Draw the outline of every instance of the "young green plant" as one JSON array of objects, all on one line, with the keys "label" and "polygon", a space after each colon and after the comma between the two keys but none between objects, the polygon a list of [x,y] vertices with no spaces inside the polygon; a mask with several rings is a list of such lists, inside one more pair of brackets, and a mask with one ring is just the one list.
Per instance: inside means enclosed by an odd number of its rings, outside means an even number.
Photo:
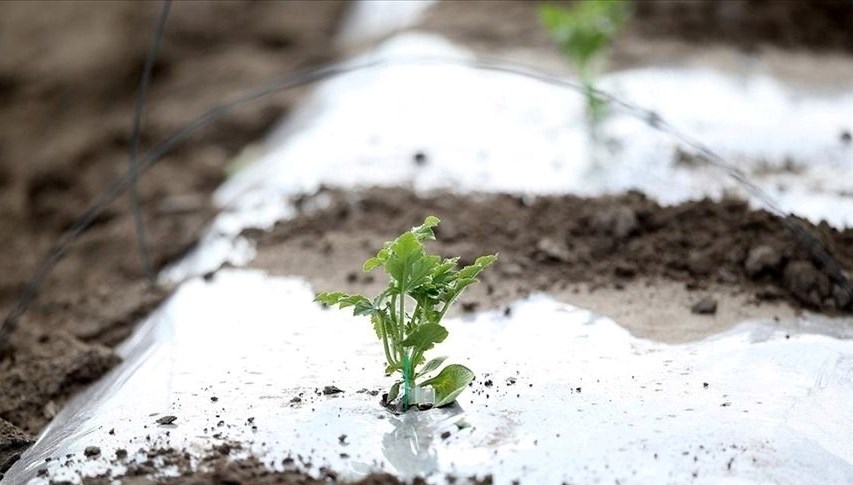
[{"label": "young green plant", "polygon": [[587,102],[587,115],[592,123],[598,123],[604,117],[605,103],[595,93],[594,84],[607,50],[629,17],[630,9],[628,2],[621,0],[581,0],[568,7],[549,4],[539,5],[539,18],[562,52],[575,67],[582,83]]},{"label": "young green plant", "polygon": [[388,404],[398,398],[402,386],[401,409],[406,410],[410,405],[421,404],[414,399],[415,390],[431,387],[435,392],[434,406],[441,406],[452,403],[475,376],[466,366],[455,364],[446,365],[438,374],[417,384],[416,380],[435,372],[444,362],[447,357],[436,357],[426,361],[425,353],[447,338],[449,332],[441,323],[448,310],[466,288],[476,282],[479,274],[496,260],[497,254],[478,257],[473,264],[458,269],[458,258],[447,258],[426,254],[423,241],[435,239],[433,230],[440,222],[436,216],[429,216],[422,224],[402,234],[393,241],[386,242],[378,253],[364,262],[363,269],[366,273],[382,266],[389,278],[388,287],[374,298],[337,292],[322,292],[314,300],[330,306],[337,305],[341,308],[352,307],[354,315],[368,316],[383,347],[386,361],[386,374],[400,373],[401,379],[392,385],[387,397]]}]

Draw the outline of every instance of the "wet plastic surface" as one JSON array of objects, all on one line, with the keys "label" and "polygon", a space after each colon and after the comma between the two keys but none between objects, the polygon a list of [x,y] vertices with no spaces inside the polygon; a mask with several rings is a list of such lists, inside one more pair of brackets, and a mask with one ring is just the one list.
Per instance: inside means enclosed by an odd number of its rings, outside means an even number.
[{"label": "wet plastic surface", "polygon": [[[122,469],[103,458],[85,459],[82,452],[89,445],[101,446],[102,456],[112,457],[118,447],[130,451],[166,446],[189,450],[194,458],[217,443],[240,442],[262,460],[280,467],[284,457],[300,454],[315,467],[326,466],[351,479],[381,468],[407,477],[426,476],[439,483],[447,474],[461,476],[493,474],[498,484],[521,478],[528,483],[618,481],[622,483],[701,482],[843,483],[853,481],[853,410],[853,342],[840,330],[852,322],[822,319],[746,324],[720,336],[685,345],[667,345],[634,338],[613,321],[539,295],[513,304],[509,311],[493,311],[447,322],[451,337],[431,353],[471,367],[479,377],[453,407],[393,416],[368,391],[384,392],[392,381],[382,375],[384,356],[368,321],[344,311],[326,310],[312,302],[313,291],[299,279],[269,278],[257,271],[226,270],[209,281],[191,279],[122,346],[125,363],[96,386],[74,399],[7,475],[4,483],[23,483],[47,466],[55,477],[77,480],[78,474]],[[174,425],[157,425],[157,418],[176,415]],[[324,386],[336,386],[345,392],[325,395]]]},{"label": "wet plastic surface", "polygon": [[[430,65],[398,65],[351,74],[322,84],[298,112],[269,139],[267,151],[252,165],[234,175],[216,194],[217,203],[224,209],[199,250],[163,276],[173,281],[217,268],[222,261],[238,262],[243,254],[215,256],[206,246],[221,248],[231,245],[245,227],[266,228],[291,214],[287,201],[293,196],[316,191],[322,185],[347,187],[410,186],[419,191],[436,190],[503,192],[527,194],[572,193],[591,196],[637,189],[666,204],[704,197],[718,198],[729,192],[752,198],[723,172],[678,152],[690,150],[643,120],[615,111],[600,127],[602,143],[592,144],[584,117],[584,99],[576,92],[520,76],[434,63]],[[712,147],[775,199],[781,208],[819,223],[821,218],[838,227],[853,225],[853,200],[848,181],[853,179],[853,144],[841,141],[842,131],[852,129],[849,113],[853,112],[853,92],[814,94],[797,91],[761,74],[731,75],[703,69],[648,69],[619,72],[602,78],[601,88],[629,102],[654,111],[682,132]],[[391,39],[367,57],[405,60],[424,56],[471,60],[473,54],[438,37],[422,34],[403,34]],[[414,163],[415,154],[422,154],[422,163]]]}]

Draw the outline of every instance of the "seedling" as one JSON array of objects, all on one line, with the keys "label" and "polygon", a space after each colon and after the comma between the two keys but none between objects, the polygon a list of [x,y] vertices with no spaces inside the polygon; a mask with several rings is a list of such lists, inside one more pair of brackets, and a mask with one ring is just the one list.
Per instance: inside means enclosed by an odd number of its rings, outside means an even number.
[{"label": "seedling", "polygon": [[[426,362],[425,353],[447,338],[448,330],[440,324],[448,310],[466,288],[476,282],[479,274],[496,260],[497,254],[478,257],[473,264],[459,269],[458,258],[447,258],[426,254],[423,241],[435,239],[433,230],[440,222],[436,216],[429,216],[422,224],[402,234],[393,241],[386,242],[378,253],[363,263],[363,271],[369,272],[381,266],[389,276],[388,287],[372,300],[362,295],[352,295],[339,292],[325,292],[317,294],[315,301],[340,308],[353,307],[353,315],[369,316],[377,336],[382,343],[386,360],[385,375],[400,374],[402,378],[391,386],[386,399],[388,403],[397,400],[402,385],[402,396],[399,403],[401,410],[407,410],[410,405],[431,404],[438,407],[452,403],[474,378],[473,372],[465,366],[457,364],[447,365],[436,375],[417,384],[416,380],[435,372],[444,362],[447,357],[436,357]],[[425,397],[433,392],[434,398]]]},{"label": "seedling", "polygon": [[562,52],[577,69],[587,102],[587,114],[591,122],[597,123],[604,117],[605,102],[595,95],[594,85],[606,51],[629,17],[630,12],[628,3],[622,0],[582,0],[569,7],[546,4],[540,5],[539,10],[540,19]]}]

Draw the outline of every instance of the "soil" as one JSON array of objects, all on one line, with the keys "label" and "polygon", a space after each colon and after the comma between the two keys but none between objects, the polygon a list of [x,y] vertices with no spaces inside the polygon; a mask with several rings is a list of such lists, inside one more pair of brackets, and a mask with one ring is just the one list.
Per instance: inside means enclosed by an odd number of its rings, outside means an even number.
[{"label": "soil", "polygon": [[[49,5],[26,2],[0,2],[0,246],[0,311],[5,317],[20,296],[40,259],[61,234],[113,180],[127,170],[133,98],[160,8],[159,2],[59,2]],[[115,202],[67,252],[12,338],[12,353],[0,361],[0,473],[75,391],[102,375],[120,360],[111,349],[169,293],[149,288],[144,280],[127,197]],[[212,2],[172,5],[148,95],[143,120],[140,154],[213,106],[280,73],[327,62],[334,57],[330,39],[343,8],[342,2]],[[140,191],[155,270],[177,257],[193,245],[213,214],[209,193],[226,177],[229,159],[258,138],[293,105],[300,92],[267,97],[202,131],[143,176]]]},{"label": "soil", "polygon": [[[297,202],[304,207],[325,207],[306,211],[295,219],[279,223],[270,233],[246,232],[258,241],[258,255],[252,265],[280,274],[298,274],[308,277],[320,289],[344,288],[353,291],[372,292],[385,282],[360,273],[361,262],[381,247],[382,243],[433,214],[443,219],[431,248],[444,256],[461,255],[462,263],[471,262],[484,251],[501,253],[494,270],[483,273],[481,291],[459,306],[465,311],[499,306],[535,291],[558,292],[577,282],[592,288],[623,289],[627,284],[674,282],[696,292],[725,289],[748,295],[753,302],[782,301],[795,308],[850,314],[853,310],[850,294],[832,282],[778,217],[764,211],[751,210],[740,200],[698,201],[664,207],[638,193],[589,199],[570,196],[527,198],[508,195],[461,195],[442,193],[421,197],[409,190],[376,188],[356,193],[329,189]],[[824,224],[817,226],[799,221],[823,241],[848,275],[853,263],[853,229],[839,231]]]},{"label": "soil", "polygon": [[[829,51],[853,52],[853,37],[849,33],[853,20],[853,6],[849,2],[830,0],[796,0],[769,2],[758,0],[699,1],[693,0],[642,0],[633,2],[633,15],[621,37],[630,39],[643,38],[650,39],[673,38],[697,44],[724,44],[747,50],[769,45],[777,47]],[[429,30],[440,31],[451,39],[473,47],[491,49],[500,46],[516,48],[548,48],[551,44],[549,37],[540,27],[537,12],[537,2],[490,0],[465,5],[455,2],[441,2],[428,12],[420,27]],[[571,0],[553,3],[572,4]]]},{"label": "soil", "polygon": [[[648,287],[667,301],[683,301],[685,314],[671,319],[707,332],[715,318],[728,321],[750,301],[779,313],[781,305],[848,313],[852,308],[772,215],[747,210],[742,203],[702,201],[663,209],[637,193],[608,199],[544,198],[529,201],[507,196],[461,196],[438,194],[421,199],[406,190],[374,190],[356,194],[325,190],[332,208],[306,213],[264,235],[257,234],[260,255],[254,265],[280,273],[305,275],[319,287],[365,291],[382,283],[360,273],[359,262],[384,241],[432,212],[444,217],[435,249],[472,258],[482,248],[502,252],[499,264],[459,308],[473,311],[503,304],[533,290],[549,290],[598,311],[597,305],[632,316],[649,305]],[[54,3],[0,2],[0,243],[0,313],[9,313],[47,249],[109,184],[126,170],[133,97],[160,5],[153,2],[58,2]],[[120,360],[113,349],[170,292],[149,287],[144,280],[126,197],[115,202],[67,252],[12,338],[12,352],[0,358],[0,477],[73,393],[102,376]],[[280,73],[332,60],[332,35],[344,8],[343,2],[220,2],[173,4],[144,112],[141,151],[148,149],[204,111]],[[142,177],[140,190],[155,270],[186,253],[214,213],[209,196],[226,176],[231,158],[260,137],[297,102],[303,92],[296,91],[265,97],[194,136]],[[761,43],[852,52],[849,30],[852,6],[844,2],[743,2],[641,2],[627,36],[675,36],[698,42],[714,39],[748,48]],[[441,2],[422,23],[470,45],[549,46],[530,3]],[[231,460],[213,458],[210,470],[176,478],[171,483],[312,483],[305,474],[274,472],[256,460]],[[813,227],[847,271],[853,266],[852,232]],[[690,308],[709,293],[720,303],[716,315],[689,318]],[[393,476],[374,476],[367,483],[399,483]]]}]

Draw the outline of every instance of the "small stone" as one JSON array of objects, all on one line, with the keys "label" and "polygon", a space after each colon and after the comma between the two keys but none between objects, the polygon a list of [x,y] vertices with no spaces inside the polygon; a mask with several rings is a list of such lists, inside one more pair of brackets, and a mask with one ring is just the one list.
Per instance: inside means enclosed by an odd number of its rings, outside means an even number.
[{"label": "small stone", "polygon": [[782,255],[773,247],[766,245],[759,245],[752,248],[749,252],[745,261],[744,266],[747,273],[751,278],[765,271],[775,269],[781,261]]},{"label": "small stone", "polygon": [[177,420],[177,417],[172,415],[167,415],[161,417],[156,420],[157,423],[163,425],[169,425],[173,423]]},{"label": "small stone", "polygon": [[128,452],[124,449],[117,449],[115,453],[116,458],[122,460],[120,459],[124,459],[128,456]]},{"label": "small stone", "polygon": [[516,263],[509,263],[500,265],[500,270],[503,275],[509,277],[515,277],[520,275],[524,272],[522,266]]},{"label": "small stone", "polygon": [[840,133],[839,137],[840,141],[844,144],[850,144],[853,139],[853,134],[852,136],[850,130],[844,130]]},{"label": "small stone", "polygon": [[539,240],[536,247],[538,251],[539,251],[547,257],[553,260],[564,262],[569,262],[571,258],[571,254],[565,244],[548,237],[546,237]]},{"label": "small stone", "polygon": [[710,297],[705,296],[697,302],[691,307],[691,312],[695,314],[704,315],[712,315],[716,314],[718,304],[716,300]]},{"label": "small stone", "polygon": [[619,239],[623,239],[628,236],[639,228],[639,223],[635,211],[628,207],[621,206],[603,210],[596,213],[591,220],[591,224],[594,229],[600,232],[610,234]]},{"label": "small stone", "polygon": [[296,396],[289,401],[292,403],[301,403],[302,401],[302,399],[300,397]]},{"label": "small stone", "polygon": [[98,456],[102,453],[99,447],[95,446],[89,446],[84,449],[84,455],[89,458],[93,457]]},{"label": "small stone", "polygon": [[347,444],[346,439],[347,439],[347,435],[345,434],[341,434],[338,438],[338,440],[341,445],[345,445]]},{"label": "small stone", "polygon": [[50,419],[54,418],[58,412],[58,407],[55,402],[52,400],[46,403],[43,408],[43,414],[45,418]]},{"label": "small stone", "polygon": [[452,434],[448,431],[445,431],[441,433],[441,439],[445,440],[449,438],[451,435]]}]

